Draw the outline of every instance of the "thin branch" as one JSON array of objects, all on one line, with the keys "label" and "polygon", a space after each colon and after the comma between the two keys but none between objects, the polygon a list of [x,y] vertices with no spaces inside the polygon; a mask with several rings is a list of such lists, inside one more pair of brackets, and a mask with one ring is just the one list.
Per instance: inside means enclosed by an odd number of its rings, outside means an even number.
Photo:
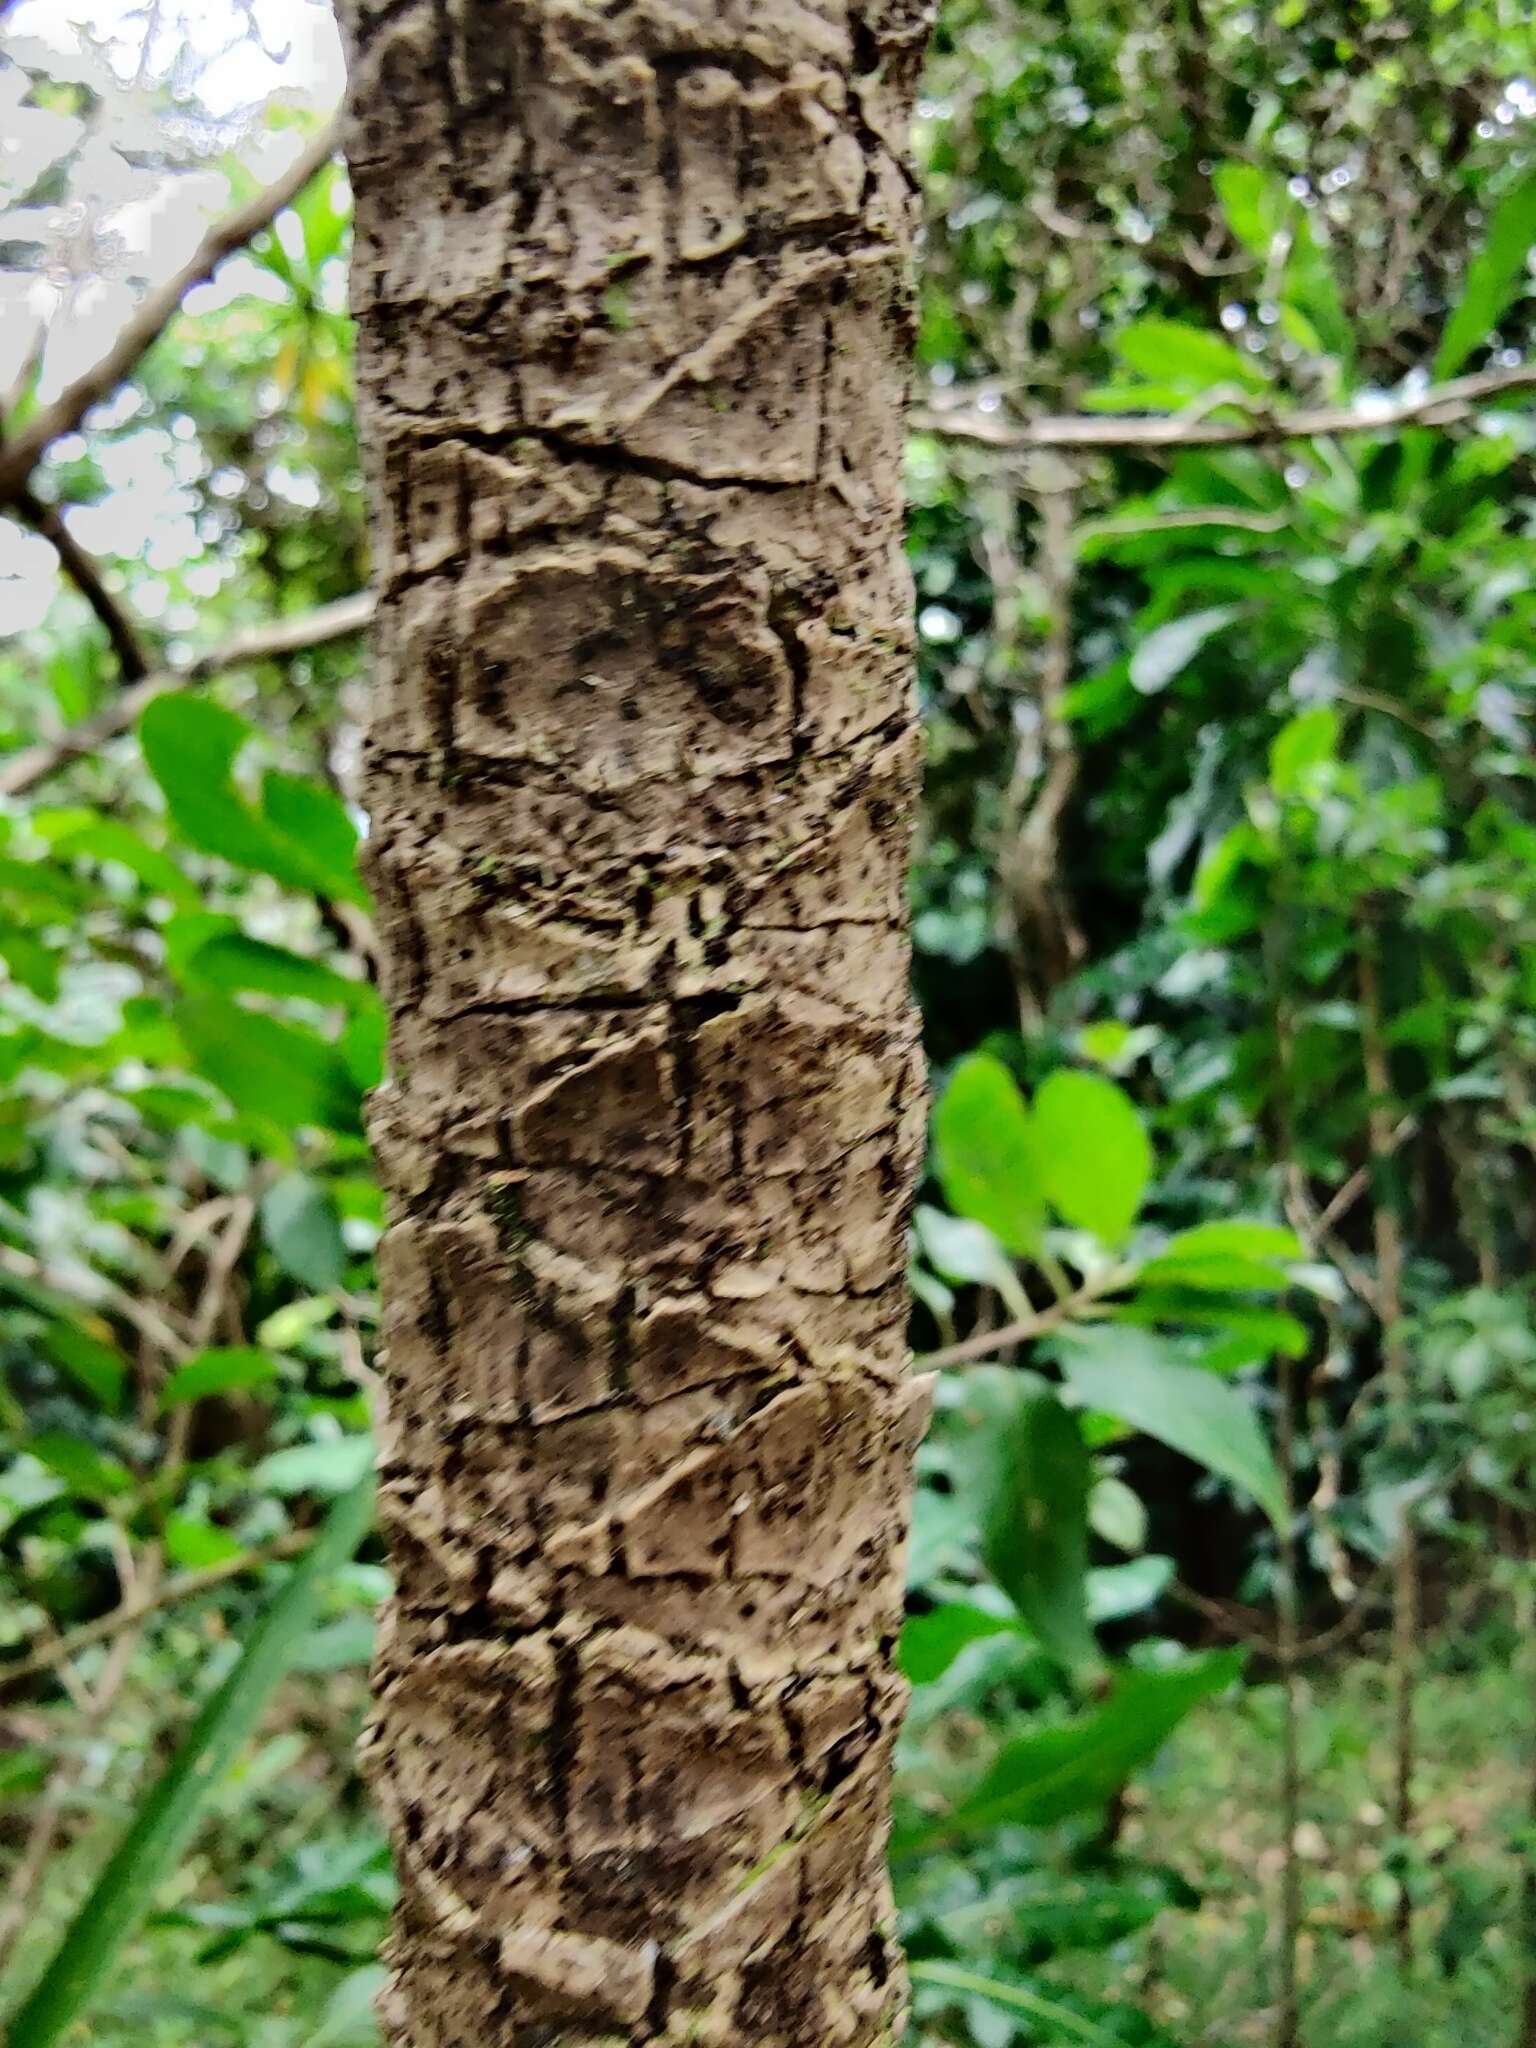
[{"label": "thin branch", "polygon": [[373,594],[362,591],[298,616],[240,633],[180,667],[152,673],[118,694],[98,713],[57,737],[18,751],[0,762],[0,797],[23,795],[70,760],[92,753],[132,726],[153,698],[225,670],[300,652],[361,631],[374,615]]},{"label": "thin branch", "polygon": [[118,661],[121,678],[130,683],[148,674],[148,666],[129,616],[105,586],[95,561],[70,532],[59,507],[38,498],[29,488],[21,488],[14,502],[19,513],[54,549],[64,572],[84,597],[105,630]]},{"label": "thin branch", "polygon": [[0,1272],[98,1312],[115,1315],[132,1326],[145,1341],[166,1357],[178,1360],[187,1357],[194,1347],[155,1308],[143,1303],[92,1268],[82,1267],[72,1271],[49,1265],[17,1247],[0,1244]]},{"label": "thin branch", "polygon": [[1019,1318],[990,1331],[981,1331],[936,1351],[916,1356],[915,1369],[929,1371],[986,1358],[1051,1332],[1123,1287],[1131,1275],[1114,1269],[1026,1317]]},{"label": "thin branch", "polygon": [[1333,406],[1275,412],[1250,409],[1250,417],[1239,420],[1187,416],[1045,415],[1021,421],[967,407],[918,409],[911,417],[912,427],[944,437],[1005,450],[1054,449],[1176,449],[1236,445],[1261,445],[1356,433],[1382,434],[1410,426],[1445,426],[1470,419],[1484,403],[1536,387],[1536,362],[1503,369],[1484,371],[1365,405]]},{"label": "thin branch", "polygon": [[188,290],[210,277],[221,261],[265,229],[334,155],[339,145],[339,122],[333,121],[320,131],[279,179],[210,228],[183,268],[147,294],[103,355],[0,449],[0,502],[15,502],[44,451],[58,438],[76,429],[88,411],[116,391],[175,316]]},{"label": "thin branch", "polygon": [[17,1663],[0,1665],[0,1688],[50,1673],[86,1649],[134,1627],[154,1611],[195,1598],[231,1580],[302,1552],[313,1539],[313,1530],[291,1531],[271,1544],[213,1564],[161,1580],[150,1593],[119,1604],[115,1609],[51,1640]]}]

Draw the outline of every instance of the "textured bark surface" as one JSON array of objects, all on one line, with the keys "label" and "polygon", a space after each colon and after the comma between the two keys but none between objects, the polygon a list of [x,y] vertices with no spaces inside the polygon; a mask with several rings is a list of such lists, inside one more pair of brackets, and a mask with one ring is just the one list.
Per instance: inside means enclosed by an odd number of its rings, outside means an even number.
[{"label": "textured bark surface", "polygon": [[910,1461],[925,1402],[905,1352],[904,1224],[924,1119],[903,925],[915,752],[899,477],[911,191],[902,156],[924,25],[920,0],[349,0],[362,389],[378,538],[377,706],[368,767],[372,867],[393,1017],[393,1073],[371,1115],[387,1189],[384,1509],[399,1585],[379,1656],[367,1756],[401,1869],[385,2020],[399,2048],[670,2041],[808,2048],[889,2040],[902,2005],[883,1858]]}]

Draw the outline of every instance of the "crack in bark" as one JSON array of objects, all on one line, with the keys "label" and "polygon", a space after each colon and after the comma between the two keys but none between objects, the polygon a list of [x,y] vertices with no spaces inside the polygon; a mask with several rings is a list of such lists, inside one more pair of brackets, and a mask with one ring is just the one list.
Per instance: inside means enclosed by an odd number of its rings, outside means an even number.
[{"label": "crack in bark", "polygon": [[400,1590],[383,1624],[366,1756],[398,1849],[401,1880],[383,2019],[393,2048],[565,2048],[565,2044],[871,2048],[890,2039],[903,2009],[883,1862],[909,1466],[927,1402],[904,1353],[905,1220],[921,1145],[920,1063],[907,992],[903,873],[916,770],[899,480],[911,195],[890,154],[915,89],[914,8],[788,1],[351,0],[360,382],[378,520],[377,705],[365,776],[393,1066],[369,1113],[387,1191],[381,1505]]}]

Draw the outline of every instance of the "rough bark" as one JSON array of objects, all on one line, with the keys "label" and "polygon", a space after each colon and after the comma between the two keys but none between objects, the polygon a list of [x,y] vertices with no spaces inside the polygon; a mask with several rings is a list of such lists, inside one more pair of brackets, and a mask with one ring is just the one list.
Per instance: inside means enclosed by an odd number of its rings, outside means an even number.
[{"label": "rough bark", "polygon": [[366,1751],[400,1864],[385,2024],[400,2048],[671,2041],[808,2048],[889,2040],[903,2003],[883,1858],[910,1459],[925,1404],[904,1348],[904,1223],[922,1128],[920,1062],[908,1000],[903,881],[915,762],[899,475],[911,194],[902,154],[924,24],[920,0],[348,1],[362,395],[378,547],[377,696],[366,783],[393,1057],[371,1124],[389,1196],[382,1499],[399,1587],[380,1650]]}]

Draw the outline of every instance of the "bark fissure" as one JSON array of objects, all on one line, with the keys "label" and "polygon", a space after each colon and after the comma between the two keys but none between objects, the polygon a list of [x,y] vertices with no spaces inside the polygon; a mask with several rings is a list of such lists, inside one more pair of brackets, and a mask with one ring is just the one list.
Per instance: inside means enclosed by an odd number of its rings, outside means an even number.
[{"label": "bark fissure", "polygon": [[381,1500],[399,1589],[382,1634],[366,1753],[401,1867],[384,2020],[396,2048],[667,2042],[858,2048],[893,2038],[903,1999],[884,1858],[909,1466],[926,1405],[905,1350],[905,1216],[923,1132],[922,1070],[907,992],[905,865],[916,765],[899,483],[912,187],[900,160],[925,18],[911,0],[632,0],[598,11],[575,0],[349,0],[361,386],[378,537],[377,692],[366,792],[393,1060],[370,1123],[388,1192]]}]

